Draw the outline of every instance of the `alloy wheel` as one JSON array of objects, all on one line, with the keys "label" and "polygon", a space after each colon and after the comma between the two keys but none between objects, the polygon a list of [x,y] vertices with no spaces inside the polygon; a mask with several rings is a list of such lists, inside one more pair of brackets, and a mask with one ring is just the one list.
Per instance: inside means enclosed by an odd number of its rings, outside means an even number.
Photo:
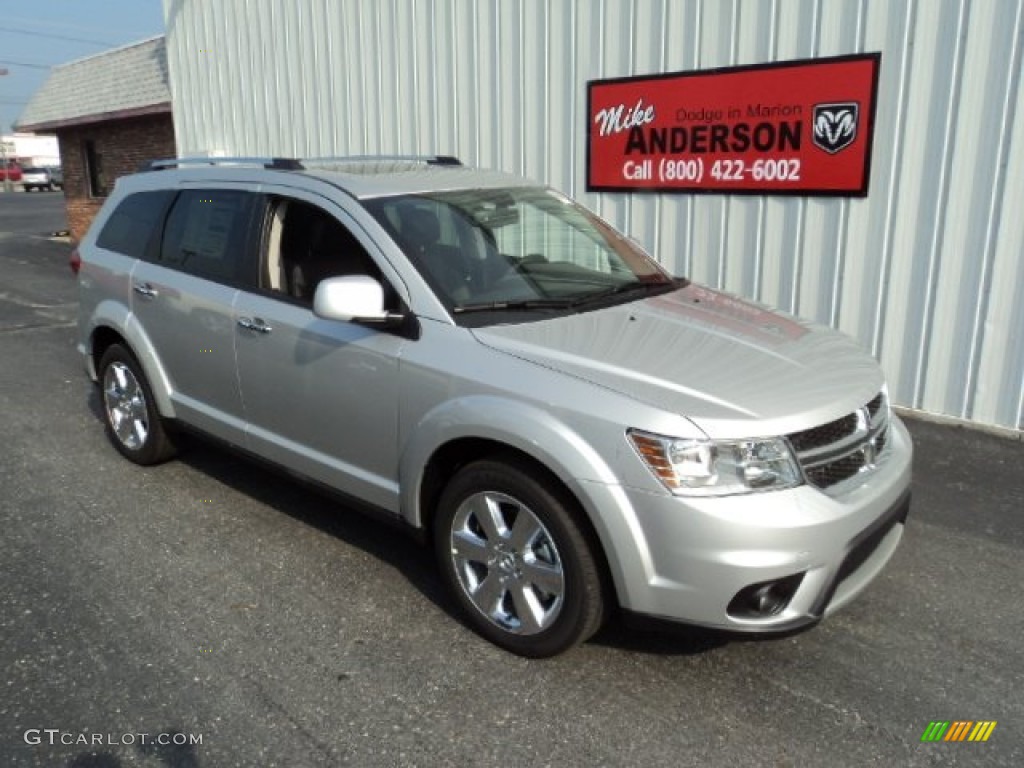
[{"label": "alloy wheel", "polygon": [[533,635],[544,631],[557,619],[564,603],[565,579],[562,561],[552,536],[536,514],[523,503],[508,495],[495,492],[479,492],[465,498],[456,510],[451,529],[451,557],[460,585],[474,607],[491,622],[507,632],[519,635]]},{"label": "alloy wheel", "polygon": [[123,446],[131,450],[139,450],[145,445],[149,432],[149,420],[145,397],[142,387],[129,367],[120,361],[114,361],[106,368],[103,385],[103,397],[107,418],[114,434]]}]

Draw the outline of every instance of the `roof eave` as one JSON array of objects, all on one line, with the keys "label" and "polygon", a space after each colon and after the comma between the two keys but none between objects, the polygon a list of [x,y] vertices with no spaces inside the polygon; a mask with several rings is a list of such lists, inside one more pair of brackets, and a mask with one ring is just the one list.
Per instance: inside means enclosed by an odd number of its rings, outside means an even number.
[{"label": "roof eave", "polygon": [[167,101],[149,105],[94,114],[78,116],[64,119],[45,121],[34,123],[19,123],[14,126],[16,130],[20,131],[38,133],[52,133],[65,129],[78,127],[116,120],[120,120],[159,114],[170,114],[172,110],[170,101]]}]

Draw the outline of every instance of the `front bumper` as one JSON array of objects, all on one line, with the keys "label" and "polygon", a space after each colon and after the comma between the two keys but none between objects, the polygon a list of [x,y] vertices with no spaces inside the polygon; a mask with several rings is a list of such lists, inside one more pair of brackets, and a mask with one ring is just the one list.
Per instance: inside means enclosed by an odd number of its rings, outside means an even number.
[{"label": "front bumper", "polygon": [[[634,551],[627,554],[616,540],[616,561],[612,563],[622,607],[631,613],[738,632],[774,632],[795,629],[813,622],[845,605],[867,587],[893,555],[901,537],[909,507],[912,446],[907,431],[899,420],[893,417],[890,443],[879,466],[860,484],[836,497],[806,485],[791,490],[696,500],[625,488],[619,503],[628,503]],[[751,615],[736,611],[734,601],[745,588],[799,576],[799,583],[782,608],[768,615]]]}]

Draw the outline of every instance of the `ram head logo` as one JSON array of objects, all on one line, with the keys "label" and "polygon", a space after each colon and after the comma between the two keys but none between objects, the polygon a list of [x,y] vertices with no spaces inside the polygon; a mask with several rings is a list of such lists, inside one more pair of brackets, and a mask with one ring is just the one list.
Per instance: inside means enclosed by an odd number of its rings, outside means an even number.
[{"label": "ram head logo", "polygon": [[857,133],[859,106],[855,101],[847,103],[838,103],[818,104],[814,106],[813,115],[813,141],[816,146],[828,153],[834,154],[846,148],[855,140]]}]

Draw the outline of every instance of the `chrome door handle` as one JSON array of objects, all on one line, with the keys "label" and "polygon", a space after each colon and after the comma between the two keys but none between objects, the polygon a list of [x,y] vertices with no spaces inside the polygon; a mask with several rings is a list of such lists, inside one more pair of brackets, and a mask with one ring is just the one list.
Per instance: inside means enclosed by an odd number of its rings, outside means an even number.
[{"label": "chrome door handle", "polygon": [[147,298],[154,298],[158,296],[158,291],[155,289],[148,283],[135,283],[133,286],[133,290],[137,293]]},{"label": "chrome door handle", "polygon": [[239,317],[237,320],[238,325],[246,329],[266,334],[272,332],[272,327],[266,324],[262,319],[258,318]]}]

